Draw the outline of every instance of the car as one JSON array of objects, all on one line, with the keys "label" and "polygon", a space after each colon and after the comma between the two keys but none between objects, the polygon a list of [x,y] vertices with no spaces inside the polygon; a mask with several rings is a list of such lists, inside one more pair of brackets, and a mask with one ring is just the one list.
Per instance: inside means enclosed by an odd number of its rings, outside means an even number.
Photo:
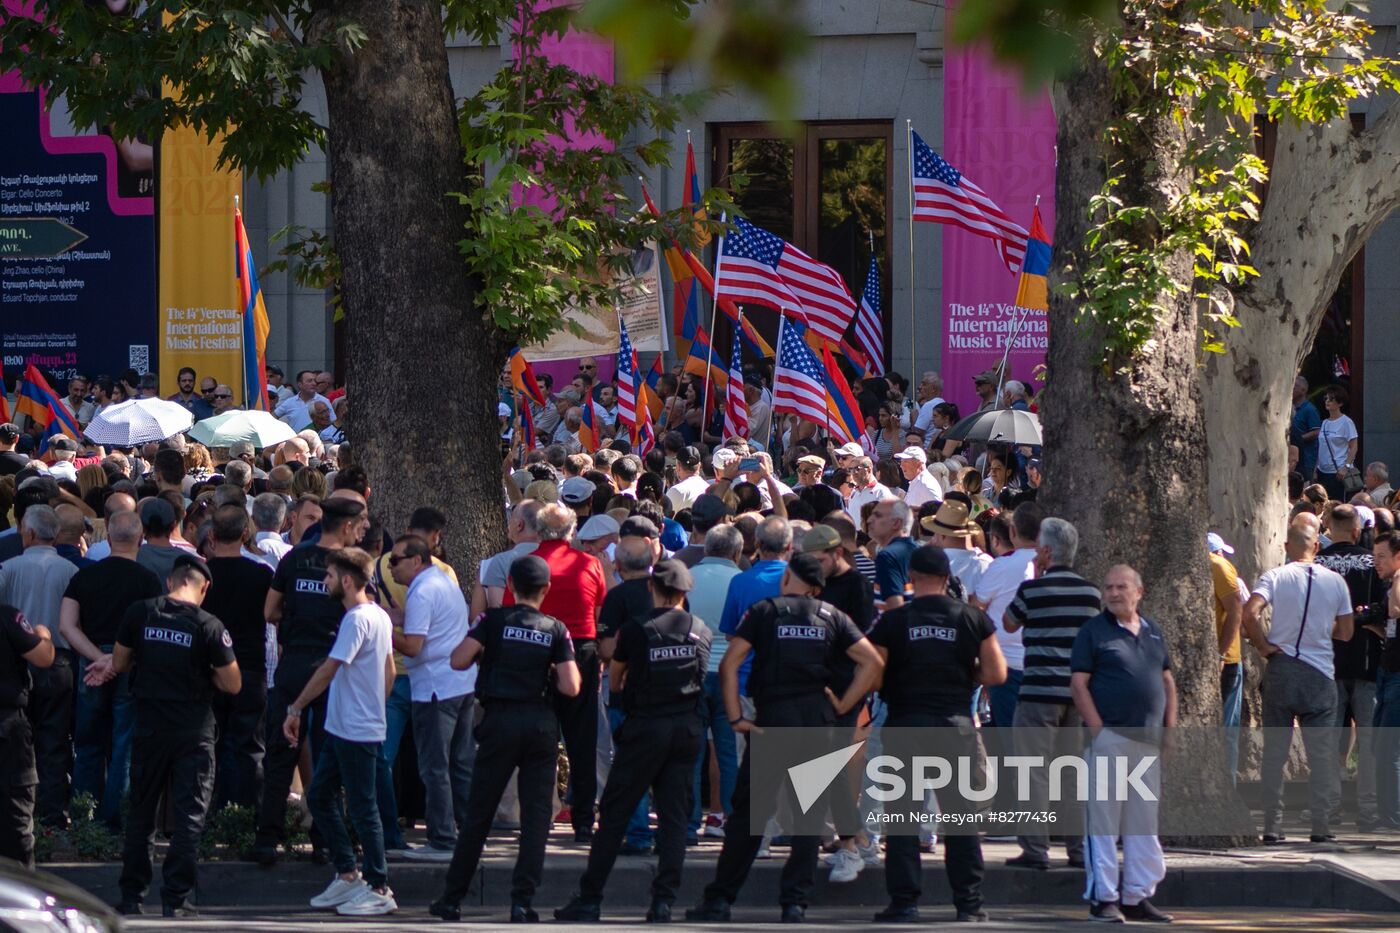
[{"label": "car", "polygon": [[28,869],[16,862],[0,857],[0,930],[22,933],[117,933],[123,929],[122,918],[110,907],[88,892],[52,874]]}]

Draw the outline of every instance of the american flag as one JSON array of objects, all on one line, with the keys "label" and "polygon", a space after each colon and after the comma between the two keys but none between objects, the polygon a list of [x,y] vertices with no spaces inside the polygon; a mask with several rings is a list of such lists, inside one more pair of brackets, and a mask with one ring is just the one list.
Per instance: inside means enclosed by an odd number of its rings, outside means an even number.
[{"label": "american flag", "polygon": [[839,342],[856,313],[856,304],[840,275],[831,267],[817,261],[775,235],[759,228],[741,218],[734,218],[737,231],[722,238],[716,280],[717,296],[739,302],[748,302],[801,314],[817,334],[833,342]]},{"label": "american flag", "polygon": [[735,327],[733,336],[732,351],[727,383],[726,404],[724,418],[723,433],[726,438],[735,437],[749,438],[749,420],[743,380],[741,348],[741,328]]},{"label": "american flag", "polygon": [[630,340],[625,322],[619,314],[620,344],[616,365],[616,388],[618,404],[618,421],[634,433],[637,422],[637,402],[639,382],[639,370],[637,363],[635,350]]},{"label": "american flag", "polygon": [[854,341],[866,359],[867,372],[882,376],[885,371],[882,321],[881,314],[881,285],[878,265],[872,252],[867,276],[854,326]]},{"label": "american flag", "polygon": [[932,150],[917,134],[911,132],[913,146],[912,183],[914,197],[913,220],[949,224],[992,239],[1008,269],[1014,274],[1019,272],[1025,254],[1028,231],[1016,223],[995,204],[985,193]]},{"label": "american flag", "polygon": [[791,323],[785,323],[781,328],[774,379],[772,409],[774,413],[793,413],[804,419],[822,425],[828,424],[827,395],[824,382],[823,367],[803,337],[802,328]]}]

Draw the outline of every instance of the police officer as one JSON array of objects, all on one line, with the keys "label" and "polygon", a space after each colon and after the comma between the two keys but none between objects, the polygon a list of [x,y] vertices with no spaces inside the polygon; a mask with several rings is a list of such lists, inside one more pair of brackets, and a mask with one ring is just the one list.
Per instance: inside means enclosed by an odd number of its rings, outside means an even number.
[{"label": "police officer", "polygon": [[[888,707],[884,751],[906,762],[914,752],[913,741],[921,741],[918,754],[931,754],[951,760],[976,760],[980,749],[970,713],[974,688],[1004,683],[1008,670],[996,639],[995,626],[983,611],[946,595],[952,568],[945,550],[928,544],[912,553],[909,570],[914,594],[913,600],[883,615],[870,636],[885,664],[881,694]],[[976,828],[954,829],[945,835],[945,865],[959,922],[988,920],[982,905],[983,856]],[[874,918],[880,922],[918,922],[921,872],[919,836],[890,834],[886,842],[886,887],[892,902]],[[943,814],[971,812],[961,799],[948,794],[939,800]],[[934,728],[915,740],[899,729]]]},{"label": "police officer", "polygon": [[[736,732],[751,733],[758,727],[828,727],[852,708],[876,685],[882,663],[879,655],[847,615],[817,599],[825,580],[820,563],[813,554],[794,554],[783,574],[779,597],[761,600],[752,606],[731,635],[719,670],[727,714]],[[728,921],[731,907],[756,857],[763,837],[747,833],[752,808],[750,786],[751,744],[745,750],[733,796],[733,814],[726,822],[726,832],[714,879],[705,889],[702,904],[685,912],[689,921]],[[781,881],[780,901],[783,922],[802,922],[815,873],[819,844],[816,836],[794,836]],[[756,724],[742,715],[737,672],[752,651],[754,663],[746,685],[756,707]],[[844,654],[856,663],[853,681],[839,698],[829,688],[837,658]]]},{"label": "police officer", "polygon": [[158,807],[167,790],[174,825],[164,866],[161,893],[164,917],[176,917],[190,912],[185,903],[195,884],[197,848],[213,788],[215,755],[214,689],[237,695],[242,679],[235,658],[232,639],[219,620],[199,607],[213,579],[201,558],[186,554],[178,556],[167,579],[167,595],[133,604],[121,620],[113,650],[113,668],[118,672],[133,671],[129,686],[137,704],[131,760],[130,798],[118,911],[137,915],[152,875],[151,853]]},{"label": "police officer", "polygon": [[0,856],[15,860],[29,868],[33,868],[35,791],[38,780],[31,725],[25,712],[31,681],[28,665],[45,669],[54,663],[55,651],[50,633],[45,626],[31,624],[19,610],[10,605],[0,605],[0,789]]},{"label": "police officer", "polygon": [[582,682],[565,624],[538,610],[550,587],[550,568],[543,559],[529,554],[511,563],[508,580],[515,604],[490,610],[452,653],[451,667],[460,671],[480,662],[476,695],[484,713],[476,732],[478,747],[465,820],[460,829],[442,895],[429,906],[430,913],[444,920],[460,921],[460,902],[468,892],[498,805],[513,772],[519,769],[520,843],[512,880],[511,922],[536,922],[539,916],[530,903],[542,877],[556,769],[559,725],[552,702],[550,672],[555,671],[554,689],[566,697],[578,696]]},{"label": "police officer", "polygon": [[653,789],[658,822],[658,868],[652,884],[652,902],[645,918],[650,922],[669,922],[684,862],[690,786],[702,732],[698,709],[713,635],[704,623],[682,608],[694,581],[687,567],[676,559],[657,562],[649,581],[654,608],[645,622],[628,621],[619,630],[610,668],[610,690],[621,698],[627,717],[616,735],[616,756],[601,800],[599,824],[577,894],[569,904],[555,911],[556,920],[598,921],[604,885],[617,857],[629,819],[648,789]]}]

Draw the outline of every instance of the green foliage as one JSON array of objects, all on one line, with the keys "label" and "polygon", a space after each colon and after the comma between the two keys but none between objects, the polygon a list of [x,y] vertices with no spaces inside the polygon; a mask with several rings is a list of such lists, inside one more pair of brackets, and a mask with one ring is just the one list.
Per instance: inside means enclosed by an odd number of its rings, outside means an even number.
[{"label": "green foliage", "polygon": [[[1109,161],[1105,187],[1087,205],[1093,223],[1084,240],[1085,263],[1074,269],[1070,291],[1081,319],[1099,324],[1105,339],[1102,361],[1113,368],[1125,367],[1141,354],[1166,306],[1190,297],[1198,302],[1205,351],[1222,351],[1225,331],[1238,325],[1225,294],[1258,274],[1249,261],[1251,237],[1267,168],[1257,152],[1256,119],[1322,123],[1346,114],[1351,100],[1400,87],[1391,61],[1367,57],[1371,27],[1357,15],[1330,11],[1323,0],[1125,0],[1119,27],[1097,34],[1092,51],[1107,65],[1122,116],[1104,127],[1103,138]],[[1152,174],[1167,196],[1149,198],[1141,188]],[[1184,282],[1177,267],[1183,254],[1192,258],[1192,279]],[[1174,160],[1171,165],[1143,162],[1153,158]]]},{"label": "green foliage", "polygon": [[253,846],[256,835],[256,809],[229,803],[208,815],[204,831],[199,844],[199,858],[204,861],[220,857],[239,860]]},{"label": "green foliage", "polygon": [[109,861],[117,857],[120,850],[120,839],[101,822],[95,819],[96,801],[90,794],[82,793],[73,796],[69,806],[70,826],[61,830],[46,826],[36,826],[35,839],[35,855],[38,862],[69,860],[96,861]]}]

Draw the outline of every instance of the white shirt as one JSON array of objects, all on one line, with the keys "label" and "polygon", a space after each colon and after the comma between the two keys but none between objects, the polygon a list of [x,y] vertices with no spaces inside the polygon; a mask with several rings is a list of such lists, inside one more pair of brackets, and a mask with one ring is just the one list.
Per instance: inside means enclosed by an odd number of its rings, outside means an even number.
[{"label": "white shirt", "polygon": [[[1272,622],[1266,637],[1268,642],[1281,648],[1288,656],[1297,658],[1318,670],[1330,680],[1334,675],[1334,659],[1331,633],[1336,619],[1354,613],[1349,591],[1343,576],[1318,564],[1294,561],[1263,573],[1254,588],[1253,594],[1261,597],[1273,607]],[[1307,590],[1310,576],[1312,584],[1310,595]],[[1305,603],[1308,618],[1302,619]]]},{"label": "white shirt", "polygon": [[1011,633],[1006,632],[1002,624],[1002,617],[1023,581],[1033,579],[1035,575],[1034,561],[1037,551],[1033,548],[1021,548],[994,560],[984,568],[973,594],[980,601],[989,603],[986,610],[995,627],[996,635],[1009,668],[1022,671],[1024,664],[1024,650],[1021,630]]},{"label": "white shirt", "polygon": [[946,401],[941,397],[935,397],[921,404],[913,426],[926,434],[931,426],[934,408]]},{"label": "white shirt", "polygon": [[111,546],[109,541],[104,538],[103,540],[91,543],[85,556],[90,560],[95,562],[111,556]]},{"label": "white shirt", "polygon": [[374,603],[356,605],[344,615],[329,657],[342,663],[330,683],[325,730],[341,739],[358,743],[382,742],[386,735],[386,707],[385,680],[386,660],[391,650],[392,623],[387,613]]},{"label": "white shirt", "polygon": [[599,424],[611,426],[616,425],[619,411],[619,406],[609,409],[594,401],[593,408],[595,418]]},{"label": "white shirt", "polygon": [[335,415],[329,401],[322,395],[317,393],[309,400],[303,401],[299,394],[295,394],[277,405],[273,413],[278,418],[298,432],[310,426],[312,421],[309,412],[310,406],[318,401],[324,403],[331,412],[331,420],[335,421]]},{"label": "white shirt", "polygon": [[1331,474],[1339,472],[1350,462],[1348,458],[1348,444],[1359,436],[1354,423],[1348,416],[1342,415],[1337,419],[1324,419],[1318,432],[1316,462],[1319,471]]},{"label": "white shirt", "polygon": [[255,542],[265,554],[257,558],[275,571],[282,557],[292,549],[291,545],[282,538],[281,534],[274,532],[260,531],[255,534]]},{"label": "white shirt", "polygon": [[411,697],[414,702],[429,702],[434,699],[443,700],[459,697],[475,691],[476,665],[467,671],[454,671],[448,662],[452,651],[466,636],[469,626],[469,610],[462,590],[443,572],[434,566],[419,574],[408,587],[404,610],[404,635],[425,636],[423,648],[416,657],[404,656],[404,666],[410,678]]},{"label": "white shirt", "polygon": [[943,493],[938,482],[926,468],[920,470],[919,474],[910,482],[904,498],[905,503],[912,509],[916,510],[923,504],[930,501],[942,501]]},{"label": "white shirt", "polygon": [[891,500],[897,498],[889,488],[878,482],[874,482],[871,486],[855,490],[851,495],[846,505],[846,511],[855,521],[859,529],[862,506],[868,502]]},{"label": "white shirt", "polygon": [[691,507],[696,499],[708,489],[709,484],[698,472],[674,484],[667,490],[666,495],[673,507],[673,512],[678,512]]},{"label": "white shirt", "polygon": [[945,549],[953,574],[963,586],[965,594],[974,594],[985,570],[994,561],[991,556],[973,546],[965,549]]}]

